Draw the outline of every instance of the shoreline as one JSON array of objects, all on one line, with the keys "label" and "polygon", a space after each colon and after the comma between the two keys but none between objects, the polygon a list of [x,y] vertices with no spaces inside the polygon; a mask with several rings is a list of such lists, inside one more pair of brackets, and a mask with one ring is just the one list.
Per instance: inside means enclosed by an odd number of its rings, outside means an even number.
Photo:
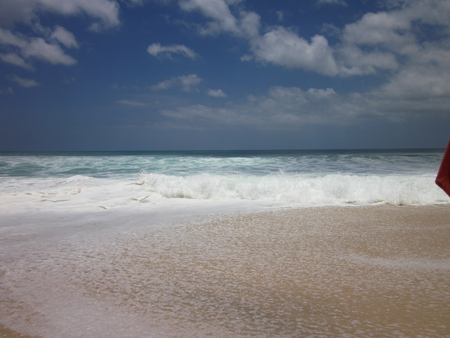
[{"label": "shoreline", "polygon": [[[252,212],[238,212],[194,217],[174,226],[154,228],[146,233],[129,231],[96,247],[89,244],[71,247],[70,252],[52,251],[52,260],[44,260],[44,267],[37,267],[33,278],[39,281],[52,280],[53,286],[39,290],[53,295],[52,307],[37,308],[39,302],[28,304],[31,311],[42,311],[42,317],[34,328],[20,325],[20,319],[12,324],[16,331],[48,337],[59,335],[67,337],[100,336],[106,327],[117,336],[138,337],[152,329],[161,337],[249,337],[283,337],[309,335],[361,337],[392,336],[396,335],[438,337],[449,335],[448,314],[450,310],[450,205],[416,206],[375,205],[370,206],[291,208]],[[98,323],[78,334],[64,327],[64,304],[58,304],[59,299],[74,297],[81,294],[90,302],[74,305],[71,321],[82,323],[95,308],[86,309],[82,307],[93,302],[107,306],[110,310],[98,315]],[[22,284],[25,297],[36,292],[23,277],[29,275],[10,265],[12,276]],[[1,338],[26,337],[8,331],[10,327],[1,326]],[[128,325],[126,335],[121,327],[124,313],[128,314],[135,326]],[[141,221],[146,218],[143,213],[135,217]],[[132,217],[131,213],[121,221]]]}]

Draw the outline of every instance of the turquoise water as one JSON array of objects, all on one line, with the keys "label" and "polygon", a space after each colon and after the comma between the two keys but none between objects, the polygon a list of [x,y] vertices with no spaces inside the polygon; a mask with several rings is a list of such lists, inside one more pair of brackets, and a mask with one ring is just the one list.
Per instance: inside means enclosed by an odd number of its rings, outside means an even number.
[{"label": "turquoise water", "polygon": [[319,174],[327,173],[370,174],[422,174],[436,171],[442,158],[443,149],[433,150],[335,150],[309,151],[305,150],[257,151],[197,151],[175,152],[62,152],[0,153],[0,177],[62,177],[74,175],[85,175],[95,177],[117,177],[126,178],[142,171],[170,175],[188,175],[206,173],[222,175],[243,174],[262,176],[272,174],[278,171],[291,174],[300,173]]}]

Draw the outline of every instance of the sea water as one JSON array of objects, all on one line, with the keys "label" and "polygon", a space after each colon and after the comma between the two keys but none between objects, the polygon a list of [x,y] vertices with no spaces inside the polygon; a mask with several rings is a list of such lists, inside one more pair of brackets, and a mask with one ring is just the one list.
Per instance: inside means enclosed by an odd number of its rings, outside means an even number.
[{"label": "sea water", "polygon": [[[57,153],[0,153],[0,189],[4,205],[8,203],[8,209],[23,206],[23,202],[29,206],[38,207],[34,202],[55,201],[49,208],[125,208],[153,202],[169,203],[181,199],[222,202],[227,201],[260,203],[285,204],[302,206],[341,205],[367,205],[380,203],[424,205],[449,202],[447,196],[433,183],[442,158],[443,150],[366,150],[354,151],[334,150],[330,151],[203,151],[181,152],[99,152]],[[37,203],[39,208],[44,208],[49,204]]]},{"label": "sea water", "polygon": [[[273,212],[308,207],[364,207],[376,205],[410,206],[437,205],[447,207],[450,198],[433,183],[445,150],[234,151],[5,153],[0,153],[0,334],[3,326],[23,333],[45,337],[220,337],[326,335],[332,331],[347,332],[344,323],[355,321],[330,310],[333,305],[304,299],[295,302],[284,294],[285,283],[298,283],[305,262],[314,261],[309,269],[322,277],[309,276],[311,283],[307,285],[313,292],[317,282],[323,277],[323,291],[329,291],[333,267],[348,259],[347,246],[329,255],[325,254],[334,226],[325,219],[314,221],[315,212],[308,208],[309,219],[301,229],[295,224],[279,222],[277,214],[252,216],[253,211]],[[436,278],[450,271],[447,261],[437,261],[431,266],[443,266]],[[278,266],[293,269],[289,274],[276,276]],[[363,212],[350,221],[364,227]],[[296,249],[311,244],[310,252]],[[319,324],[330,319],[342,324]],[[279,294],[269,287],[281,287]],[[308,243],[313,235],[317,244]],[[436,299],[447,299],[440,294]],[[295,245],[289,241],[293,235]]]}]

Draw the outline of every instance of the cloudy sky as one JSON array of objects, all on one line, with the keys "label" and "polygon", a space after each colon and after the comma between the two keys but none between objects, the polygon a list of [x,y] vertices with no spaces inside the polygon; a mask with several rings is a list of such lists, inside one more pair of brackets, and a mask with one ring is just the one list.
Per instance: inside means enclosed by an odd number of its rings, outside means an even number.
[{"label": "cloudy sky", "polygon": [[450,0],[307,0],[303,1],[283,0],[0,0],[0,150],[154,150],[364,148],[412,148],[445,147],[450,134]]}]

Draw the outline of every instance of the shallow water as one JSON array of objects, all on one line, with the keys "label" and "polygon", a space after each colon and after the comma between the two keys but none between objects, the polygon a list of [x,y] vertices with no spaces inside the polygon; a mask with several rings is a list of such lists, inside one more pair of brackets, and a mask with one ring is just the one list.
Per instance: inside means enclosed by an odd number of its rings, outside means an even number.
[{"label": "shallow water", "polygon": [[267,211],[260,213],[240,213],[214,214],[175,219],[173,224],[144,229],[138,225],[146,219],[151,223],[153,214],[115,214],[117,223],[108,228],[101,218],[61,219],[72,230],[64,233],[63,229],[33,236],[16,234],[5,239],[8,247],[15,250],[2,253],[2,324],[24,333],[40,335],[44,337],[208,337],[264,337],[343,336],[349,337],[410,336],[442,337],[450,334],[448,319],[450,299],[450,211],[446,206],[422,207],[378,207],[310,208]]}]

